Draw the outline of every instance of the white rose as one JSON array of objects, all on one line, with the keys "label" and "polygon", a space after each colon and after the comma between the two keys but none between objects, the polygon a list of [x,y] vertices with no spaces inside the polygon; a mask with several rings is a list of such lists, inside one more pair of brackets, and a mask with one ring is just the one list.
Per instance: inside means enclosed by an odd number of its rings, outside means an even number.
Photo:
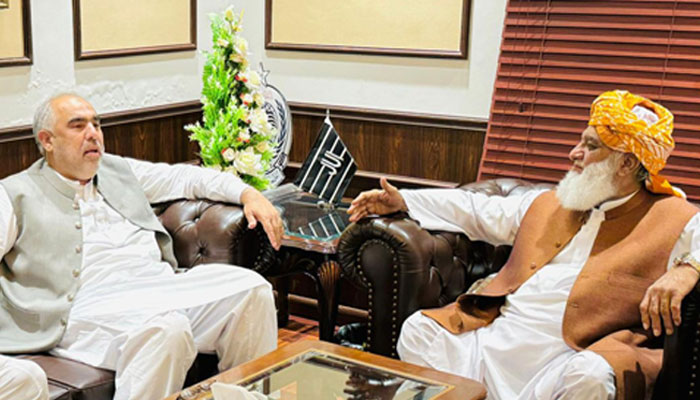
[{"label": "white rose", "polygon": [[267,114],[264,110],[259,108],[259,109],[252,110],[249,116],[250,122],[250,127],[254,132],[265,133],[269,128],[269,124],[267,120]]},{"label": "white rose", "polygon": [[223,153],[222,151],[222,156],[224,160],[229,162],[233,161],[236,155],[234,150],[231,148],[227,148]]},{"label": "white rose", "polygon": [[233,6],[229,6],[225,11],[225,18],[227,21],[232,22],[234,19],[234,15]]},{"label": "white rose", "polygon": [[268,141],[262,141],[255,146],[255,148],[259,153],[263,153],[269,150],[271,147]]},{"label": "white rose", "polygon": [[232,53],[229,57],[230,60],[235,63],[243,63],[246,61],[244,56],[241,55],[236,53]]},{"label": "white rose", "polygon": [[258,73],[254,71],[250,71],[247,75],[248,80],[247,83],[248,86],[255,89],[259,88],[261,84],[261,80],[259,75]]},{"label": "white rose", "polygon": [[253,103],[253,96],[252,96],[248,93],[247,93],[242,96],[241,97],[242,102],[247,106]]},{"label": "white rose", "polygon": [[265,99],[263,95],[259,92],[255,92],[253,95],[254,102],[260,107],[261,107],[264,105],[265,101]]},{"label": "white rose", "polygon": [[229,42],[222,38],[220,38],[219,40],[218,38],[217,44],[221,47],[228,47],[229,43]]},{"label": "white rose", "polygon": [[249,147],[242,151],[237,152],[235,160],[233,165],[237,171],[241,174],[245,174],[253,176],[259,176],[262,174],[262,170],[261,155],[255,153],[253,147]]},{"label": "white rose", "polygon": [[247,129],[243,129],[245,130],[241,130],[238,136],[241,141],[246,141],[250,140],[250,131]]},{"label": "white rose", "polygon": [[233,165],[232,165],[225,167],[223,170],[223,172],[230,173],[234,175],[238,176],[238,172],[237,171]]},{"label": "white rose", "polygon": [[245,39],[241,37],[237,37],[236,40],[236,44],[235,42],[234,48],[236,52],[242,55],[246,55],[248,50],[248,43]]}]

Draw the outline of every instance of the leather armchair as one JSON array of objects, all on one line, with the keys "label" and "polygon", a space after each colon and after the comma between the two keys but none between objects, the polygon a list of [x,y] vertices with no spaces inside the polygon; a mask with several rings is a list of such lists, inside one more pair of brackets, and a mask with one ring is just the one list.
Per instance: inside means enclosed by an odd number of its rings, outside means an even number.
[{"label": "leather armchair", "polygon": [[[206,201],[180,200],[153,206],[161,222],[172,236],[175,254],[178,261],[178,270],[186,270],[204,263],[225,263],[248,267],[253,269],[274,255],[274,251],[269,244],[262,229],[248,230],[242,210],[239,206]],[[96,368],[80,363],[43,353],[17,356],[34,360],[45,370],[49,381],[50,400],[112,400],[114,389],[114,372]],[[188,374],[185,387],[217,374],[217,359],[215,355],[207,354],[199,354]]]},{"label": "leather armchair", "polygon": [[[507,260],[511,246],[493,246],[485,242],[473,241],[461,234],[425,230],[403,213],[366,219],[348,227],[341,238],[338,249],[339,256],[344,275],[353,283],[367,289],[369,314],[365,347],[368,351],[397,358],[396,346],[401,326],[405,319],[417,310],[443,306],[452,302],[475,281],[499,270]],[[697,368],[700,351],[700,284],[684,301],[682,326],[671,336],[665,339],[663,368],[655,392],[656,398],[700,398],[700,374]],[[482,192],[491,195],[512,195],[538,187],[553,187],[547,184],[536,184],[514,179],[497,179],[460,186],[462,190]],[[666,388],[672,389],[674,395],[669,397]]]}]

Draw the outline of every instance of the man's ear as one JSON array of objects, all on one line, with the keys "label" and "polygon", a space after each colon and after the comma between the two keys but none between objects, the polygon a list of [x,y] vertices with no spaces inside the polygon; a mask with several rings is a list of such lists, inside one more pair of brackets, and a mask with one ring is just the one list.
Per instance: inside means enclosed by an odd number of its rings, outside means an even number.
[{"label": "man's ear", "polygon": [[54,136],[48,131],[46,130],[42,130],[38,133],[38,137],[39,141],[46,152],[51,152],[53,149],[53,140]]},{"label": "man's ear", "polygon": [[623,160],[619,170],[620,175],[624,176],[636,173],[641,163],[634,154],[630,153],[624,153]]}]

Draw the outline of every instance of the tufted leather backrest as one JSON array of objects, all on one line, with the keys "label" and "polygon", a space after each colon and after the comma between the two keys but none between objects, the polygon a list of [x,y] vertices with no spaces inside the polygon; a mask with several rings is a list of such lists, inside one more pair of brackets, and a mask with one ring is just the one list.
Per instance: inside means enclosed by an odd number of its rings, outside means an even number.
[{"label": "tufted leather backrest", "polygon": [[[510,253],[511,246],[495,246],[479,241],[473,241],[461,234],[424,230],[416,222],[399,213],[360,221],[350,225],[342,235],[338,249],[339,257],[345,276],[353,282],[367,289],[369,313],[368,336],[369,350],[380,354],[396,356],[395,348],[401,323],[416,310],[444,306],[466,291],[472,282],[499,270],[506,261]],[[461,190],[478,191],[488,194],[508,196],[551,185],[535,184],[515,179],[498,179],[462,185]]]},{"label": "tufted leather backrest", "polygon": [[153,206],[158,218],[171,235],[173,239],[173,246],[179,268],[190,268],[202,263],[225,263],[252,267],[266,240],[259,240],[260,233],[258,229],[252,232],[248,230],[243,212],[239,206],[202,200],[179,200],[171,202],[158,204]]},{"label": "tufted leather backrest", "polygon": [[[430,295],[429,298],[438,298],[438,303],[431,306],[441,306],[449,304],[475,281],[499,270],[506,262],[510,254],[511,246],[507,245],[496,246],[480,241],[473,241],[463,235],[443,232],[432,232],[436,250],[431,263],[430,279],[437,281],[429,285],[439,291],[438,295]],[[502,178],[461,185],[459,189],[472,192],[480,192],[492,196],[503,196],[520,195],[530,190],[553,188],[552,184],[533,183],[517,179]],[[437,280],[442,284],[438,289]],[[449,262],[445,262],[451,254]]]}]

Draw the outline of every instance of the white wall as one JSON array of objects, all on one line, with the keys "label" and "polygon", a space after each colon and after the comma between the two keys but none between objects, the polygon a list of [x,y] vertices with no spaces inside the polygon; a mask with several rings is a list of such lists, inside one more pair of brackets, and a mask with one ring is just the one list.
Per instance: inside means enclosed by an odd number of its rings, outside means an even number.
[{"label": "white wall", "polygon": [[222,10],[231,4],[245,10],[243,35],[250,43],[251,65],[257,66],[261,60],[271,72],[268,81],[279,88],[290,101],[480,118],[487,118],[495,74],[506,0],[472,0],[468,60],[452,60],[279,51],[265,51],[264,46],[264,0],[198,0],[198,51],[74,62],[73,49],[72,10],[71,0],[31,0],[34,65],[30,66],[0,68],[0,128],[30,124],[36,104],[51,94],[62,91],[76,91],[93,103],[99,112],[119,111],[199,99],[201,86],[201,71],[204,60],[201,51],[211,48],[208,14]]}]

